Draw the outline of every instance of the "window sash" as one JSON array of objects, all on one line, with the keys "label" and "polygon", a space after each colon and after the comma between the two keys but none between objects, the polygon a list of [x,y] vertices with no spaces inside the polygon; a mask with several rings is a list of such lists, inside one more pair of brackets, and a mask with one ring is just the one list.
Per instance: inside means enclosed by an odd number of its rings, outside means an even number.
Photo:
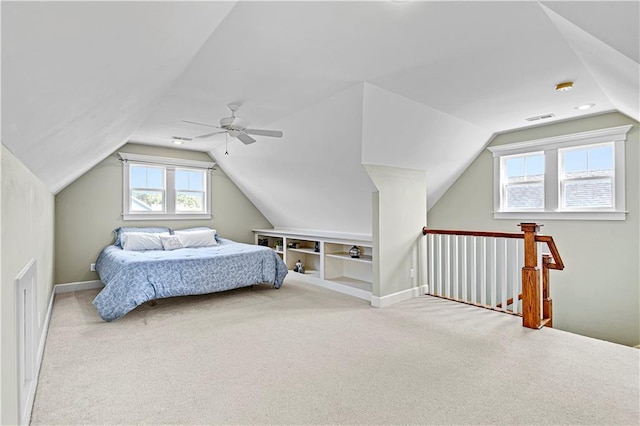
[{"label": "window sash", "polygon": [[[205,212],[207,198],[206,200],[206,191],[180,190],[176,190],[176,202],[175,206],[176,212],[185,213],[201,213]],[[184,209],[180,208],[180,204],[178,201],[178,195],[182,193],[185,194],[191,194],[200,195],[201,208],[198,210],[194,210]]]},{"label": "window sash", "polygon": [[[542,175],[529,175],[527,168],[526,161],[528,157],[536,157],[542,155],[544,160],[544,152],[540,151],[535,151],[522,154],[508,155],[500,157],[500,211],[543,211],[545,204],[545,190],[544,186],[545,178],[544,172]],[[542,207],[534,207],[512,206],[508,205],[508,189],[518,186],[530,186],[542,183]],[[507,176],[507,161],[521,158],[524,160],[523,176],[516,178]]]},{"label": "window sash", "polygon": [[[130,210],[132,214],[144,213],[153,214],[162,214],[166,213],[166,191],[163,189],[155,189],[135,188],[131,188],[129,194],[130,206]],[[134,195],[135,191],[142,192],[160,193],[162,201],[160,210],[134,210],[132,205],[136,202],[132,201],[135,199],[142,202],[144,201],[137,199]],[[150,204],[149,207],[153,207]]]},{"label": "window sash", "polygon": [[[507,183],[503,185],[502,191],[502,195],[503,211],[544,211],[545,200],[544,193],[544,179],[537,180],[533,180],[514,183]],[[520,205],[520,206],[509,205],[508,203],[509,197],[508,192],[509,188],[522,187],[531,187],[535,185],[542,185],[542,207],[528,207]]]},{"label": "window sash", "polygon": [[[615,180],[613,176],[598,176],[594,177],[572,178],[560,180],[560,198],[559,203],[561,211],[611,210],[615,208]],[[606,206],[590,205],[584,205],[568,206],[567,203],[569,201],[566,195],[566,184],[581,182],[594,182],[600,180],[609,180],[608,184],[610,192],[610,201]]]},{"label": "window sash", "polygon": [[[614,141],[608,143],[584,145],[579,145],[558,150],[558,154],[559,160],[558,164],[559,170],[558,176],[559,194],[558,205],[560,211],[585,211],[611,210],[615,209],[616,204],[615,191],[616,187],[615,183],[616,167],[616,149]],[[610,195],[610,202],[605,206],[589,205],[585,204],[581,205],[568,206],[568,199],[565,188],[568,183],[586,182],[609,179]],[[611,169],[590,169],[589,152],[590,150],[603,147],[611,147],[613,156],[613,163]],[[586,157],[584,176],[577,176],[566,173],[566,154],[580,151],[585,151]],[[581,173],[579,172],[568,172],[571,173]]]}]

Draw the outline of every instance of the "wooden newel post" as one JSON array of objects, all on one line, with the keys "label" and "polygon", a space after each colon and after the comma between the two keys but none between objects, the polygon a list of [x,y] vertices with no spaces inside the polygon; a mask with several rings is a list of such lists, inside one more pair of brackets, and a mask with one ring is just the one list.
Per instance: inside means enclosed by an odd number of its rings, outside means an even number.
[{"label": "wooden newel post", "polygon": [[522,223],[519,225],[524,233],[524,266],[522,269],[522,303],[523,325],[525,327],[537,329],[541,327],[540,294],[540,271],[537,264],[537,247],[535,237],[541,226],[535,223]]}]

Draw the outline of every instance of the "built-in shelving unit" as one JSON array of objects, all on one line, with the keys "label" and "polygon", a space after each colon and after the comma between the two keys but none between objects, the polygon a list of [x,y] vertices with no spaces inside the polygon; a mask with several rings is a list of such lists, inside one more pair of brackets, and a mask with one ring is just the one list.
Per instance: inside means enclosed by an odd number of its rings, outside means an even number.
[{"label": "built-in shelving unit", "polygon": [[[371,300],[372,289],[373,255],[371,238],[367,236],[282,229],[253,229],[256,244],[265,245],[275,249],[276,242],[282,241],[284,247],[281,255],[291,274],[298,260],[304,265],[305,273],[298,276],[307,282],[367,300]],[[348,253],[353,246],[357,246],[361,252],[359,257],[353,257]]]}]

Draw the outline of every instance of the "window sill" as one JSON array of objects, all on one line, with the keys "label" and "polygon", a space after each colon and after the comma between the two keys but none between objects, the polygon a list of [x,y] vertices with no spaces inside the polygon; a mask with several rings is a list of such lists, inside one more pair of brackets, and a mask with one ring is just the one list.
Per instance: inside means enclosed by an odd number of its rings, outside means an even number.
[{"label": "window sill", "polygon": [[154,220],[158,221],[169,220],[193,220],[206,219],[210,220],[212,216],[206,213],[198,213],[196,214],[123,214],[122,216],[124,221],[135,221]]},{"label": "window sill", "polygon": [[561,211],[554,212],[548,211],[550,212],[494,212],[494,219],[530,220],[534,221],[541,220],[590,220],[594,221],[601,220],[626,220],[626,216],[627,212],[621,211]]}]

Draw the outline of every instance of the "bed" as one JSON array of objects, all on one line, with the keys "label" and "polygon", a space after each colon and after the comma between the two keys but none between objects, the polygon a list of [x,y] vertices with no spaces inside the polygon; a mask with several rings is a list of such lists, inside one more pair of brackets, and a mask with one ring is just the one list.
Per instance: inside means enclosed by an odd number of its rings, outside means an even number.
[{"label": "bed", "polygon": [[227,239],[216,237],[217,245],[201,247],[186,247],[173,250],[126,250],[119,244],[118,235],[116,243],[106,247],[102,250],[96,262],[96,271],[105,286],[92,302],[101,318],[106,321],[116,320],[143,303],[155,299],[186,295],[196,295],[217,292],[269,282],[275,288],[280,288],[287,273],[287,267],[277,253],[267,247],[240,243]]}]

